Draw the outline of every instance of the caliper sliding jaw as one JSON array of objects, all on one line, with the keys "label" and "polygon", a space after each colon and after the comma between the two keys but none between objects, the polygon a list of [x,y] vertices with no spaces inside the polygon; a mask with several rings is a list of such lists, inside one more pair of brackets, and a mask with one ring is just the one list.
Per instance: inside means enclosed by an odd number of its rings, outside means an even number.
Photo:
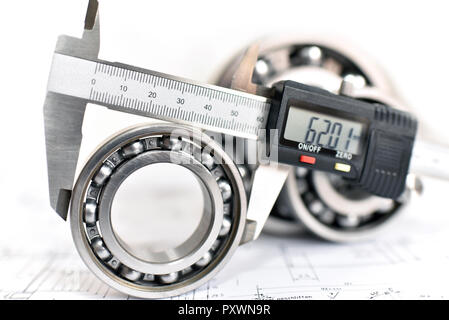
[{"label": "caliper sliding jaw", "polygon": [[[290,167],[279,163],[271,163],[269,164],[259,164],[253,174],[251,192],[248,204],[247,218],[247,222],[241,244],[257,239],[260,234],[265,223],[287,178]],[[254,44],[250,46],[242,57],[238,66],[232,77],[231,89],[238,90],[254,94],[267,94],[267,88],[255,85],[252,81],[252,77],[258,57],[259,51],[259,44]]]}]

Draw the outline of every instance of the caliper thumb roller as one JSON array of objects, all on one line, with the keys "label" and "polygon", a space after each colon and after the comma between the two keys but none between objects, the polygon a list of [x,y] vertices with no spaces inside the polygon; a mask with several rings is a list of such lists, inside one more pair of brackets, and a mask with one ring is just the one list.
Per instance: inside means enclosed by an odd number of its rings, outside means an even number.
[{"label": "caliper thumb roller", "polygon": [[[287,176],[290,165],[338,174],[371,193],[382,197],[395,198],[403,193],[418,123],[410,114],[386,106],[337,95],[314,87],[291,81],[276,82],[271,88],[251,86],[237,90],[197,83],[193,81],[123,64],[99,60],[99,34],[98,1],[90,0],[82,39],[62,35],[57,42],[44,105],[44,114],[50,199],[53,208],[64,220],[70,211],[71,230],[76,247],[85,263],[96,276],[115,289],[134,296],[149,298],[158,298],[178,295],[197,288],[213,277],[228,261],[239,245],[257,239]],[[203,194],[204,206],[200,222],[193,234],[179,246],[160,251],[147,250],[145,258],[137,256],[117,235],[111,223],[111,209],[115,194],[123,181],[139,169],[158,163],[170,163],[182,166],[196,177]],[[166,121],[158,124],[148,123],[121,130],[97,148],[74,181],[82,139],[81,132],[87,103],[100,105],[112,110]],[[267,158],[277,163],[260,165],[256,171],[248,204],[244,183],[237,164],[216,139],[212,139],[204,130],[266,144]],[[262,131],[269,140],[261,139]]]}]

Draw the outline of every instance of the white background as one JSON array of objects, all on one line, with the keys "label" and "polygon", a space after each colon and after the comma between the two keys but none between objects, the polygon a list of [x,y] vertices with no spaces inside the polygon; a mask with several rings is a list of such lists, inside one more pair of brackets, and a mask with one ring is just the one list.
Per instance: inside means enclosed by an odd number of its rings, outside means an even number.
[{"label": "white background", "polygon": [[[321,34],[342,38],[357,46],[371,56],[388,72],[402,97],[417,111],[422,122],[435,129],[442,140],[449,139],[448,121],[449,109],[448,95],[449,53],[449,6],[447,1],[320,1],[247,1],[237,0],[215,1],[103,1],[101,5],[102,42],[100,58],[112,61],[118,61],[201,81],[209,81],[233,55],[252,41],[270,35],[289,33]],[[49,0],[45,1],[2,1],[0,8],[0,88],[1,97],[0,126],[1,147],[0,198],[2,205],[0,211],[0,242],[14,244],[18,238],[30,240],[45,233],[53,240],[68,232],[48,205],[42,105],[44,101],[46,84],[56,38],[60,34],[81,35],[87,1]],[[21,233],[20,223],[31,223],[46,220],[50,229]],[[14,225],[17,232],[9,232]]]}]

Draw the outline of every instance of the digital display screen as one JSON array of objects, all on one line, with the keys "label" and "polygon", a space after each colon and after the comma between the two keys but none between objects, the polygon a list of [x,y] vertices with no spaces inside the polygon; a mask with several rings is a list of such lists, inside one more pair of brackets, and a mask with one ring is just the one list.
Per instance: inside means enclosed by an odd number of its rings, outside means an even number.
[{"label": "digital display screen", "polygon": [[363,123],[321,113],[307,110],[290,105],[284,131],[284,139],[292,141],[305,143],[319,146],[323,148],[339,151],[346,152],[357,155],[360,154],[362,137],[365,127]]}]

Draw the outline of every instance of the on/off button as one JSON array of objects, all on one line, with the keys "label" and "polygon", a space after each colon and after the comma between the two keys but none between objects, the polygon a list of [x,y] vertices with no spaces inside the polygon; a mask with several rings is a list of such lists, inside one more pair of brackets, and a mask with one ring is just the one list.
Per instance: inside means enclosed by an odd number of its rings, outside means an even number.
[{"label": "on/off button", "polygon": [[316,163],[316,158],[311,156],[301,155],[299,160],[303,163],[312,164],[312,165]]}]

